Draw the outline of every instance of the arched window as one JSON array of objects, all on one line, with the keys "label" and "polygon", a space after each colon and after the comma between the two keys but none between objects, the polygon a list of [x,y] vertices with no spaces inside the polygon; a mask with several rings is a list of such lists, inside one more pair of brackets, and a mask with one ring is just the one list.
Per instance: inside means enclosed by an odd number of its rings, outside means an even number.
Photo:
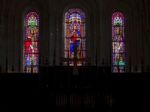
[{"label": "arched window", "polygon": [[86,52],[86,48],[85,27],[85,14],[81,9],[75,8],[76,9],[72,9],[68,10],[65,14],[64,25],[64,56],[65,58],[64,65],[71,66],[81,66],[85,65]]},{"label": "arched window", "polygon": [[126,63],[125,58],[126,58],[125,54],[126,56],[125,49],[125,39],[124,28],[125,30],[124,24],[125,26],[124,18],[123,14],[120,12],[115,12],[112,16],[112,72],[117,73],[121,73],[125,72],[125,67]]},{"label": "arched window", "polygon": [[23,64],[24,62],[24,68],[23,68],[25,73],[38,73],[39,57],[39,46],[38,48],[39,42],[39,15],[35,12],[30,12],[26,14],[24,20],[24,59]]}]

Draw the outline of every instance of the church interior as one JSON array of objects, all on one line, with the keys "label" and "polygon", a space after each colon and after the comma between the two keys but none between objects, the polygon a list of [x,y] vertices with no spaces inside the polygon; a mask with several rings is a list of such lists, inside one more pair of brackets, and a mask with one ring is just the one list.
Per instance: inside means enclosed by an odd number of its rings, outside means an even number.
[{"label": "church interior", "polygon": [[149,85],[150,83],[148,74],[150,73],[150,19],[150,0],[0,0],[0,104],[0,111],[4,109],[6,111],[37,111],[39,110],[44,112],[48,111],[65,112],[65,111],[78,112],[84,111],[89,112],[96,112],[101,111],[108,112],[113,110],[122,111],[133,111],[137,110],[142,112],[149,111],[150,99]]}]

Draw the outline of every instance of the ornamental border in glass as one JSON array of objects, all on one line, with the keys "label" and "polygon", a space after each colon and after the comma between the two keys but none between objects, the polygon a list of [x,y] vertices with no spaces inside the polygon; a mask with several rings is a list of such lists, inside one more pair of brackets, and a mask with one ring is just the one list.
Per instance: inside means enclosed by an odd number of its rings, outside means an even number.
[{"label": "ornamental border in glass", "polygon": [[64,65],[69,66],[73,66],[78,65],[76,66],[81,66],[85,65],[86,61],[85,62],[86,54],[86,39],[85,34],[86,36],[85,27],[85,14],[81,9],[75,8],[74,9],[70,9],[65,13],[64,30],[64,56],[65,58]]},{"label": "ornamental border in glass", "polygon": [[30,12],[25,15],[24,28],[24,55],[23,66],[24,64],[23,68],[25,73],[38,73],[39,69],[39,15],[37,13],[33,11],[34,12]]},{"label": "ornamental border in glass", "polygon": [[124,17],[122,13],[120,12],[115,12],[114,14],[113,12],[112,19],[112,72],[115,73],[124,73],[125,71],[126,62],[125,59],[126,58],[125,55],[126,54],[125,49],[125,39],[124,28],[125,30],[124,23],[125,25],[124,21]]}]

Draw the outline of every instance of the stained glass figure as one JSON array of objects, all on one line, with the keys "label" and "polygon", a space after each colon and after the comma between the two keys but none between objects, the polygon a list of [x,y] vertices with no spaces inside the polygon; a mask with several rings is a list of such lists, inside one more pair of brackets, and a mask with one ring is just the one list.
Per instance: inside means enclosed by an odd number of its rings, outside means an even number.
[{"label": "stained glass figure", "polygon": [[38,71],[39,61],[39,48],[38,50],[39,43],[39,15],[35,12],[30,12],[26,15],[24,25],[25,32],[23,33],[25,33],[24,40],[24,61],[23,59],[24,65],[23,63],[24,67],[24,72],[27,73],[38,73],[39,69]]},{"label": "stained glass figure", "polygon": [[115,73],[121,73],[125,72],[125,68],[126,64],[125,57],[126,53],[125,52],[125,40],[124,27],[125,29],[124,25],[125,25],[124,21],[124,17],[122,13],[120,12],[115,12],[112,16],[112,72]]},{"label": "stained glass figure", "polygon": [[75,66],[80,66],[85,65],[86,51],[86,46],[85,29],[85,15],[83,11],[77,8],[73,9],[67,10],[69,11],[65,13],[65,20],[64,29],[65,34],[64,37],[65,35],[64,44],[65,45],[64,52],[65,50],[64,55],[64,56],[66,60],[65,59],[64,65],[74,66],[77,65]]}]

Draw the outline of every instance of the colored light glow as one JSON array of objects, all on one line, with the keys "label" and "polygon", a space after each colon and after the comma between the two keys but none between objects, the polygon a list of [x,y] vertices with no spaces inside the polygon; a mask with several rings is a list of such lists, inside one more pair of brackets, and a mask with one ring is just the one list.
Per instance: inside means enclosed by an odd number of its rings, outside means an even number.
[{"label": "colored light glow", "polygon": [[112,72],[117,73],[121,73],[125,72],[125,68],[126,64],[125,59],[125,42],[124,27],[124,18],[123,14],[119,12],[115,12],[112,16]]},{"label": "colored light glow", "polygon": [[25,35],[26,33],[24,40],[24,71],[27,73],[38,73],[39,56],[38,44],[39,42],[39,17],[37,13],[35,12],[30,12],[26,15],[25,24]]},{"label": "colored light glow", "polygon": [[[64,40],[65,48],[64,57],[68,59],[70,59],[69,62],[69,66],[74,66],[75,62],[73,59],[76,57],[78,61],[77,64],[79,66],[81,66],[85,64],[85,61],[81,60],[85,58],[86,58],[86,48],[85,44],[86,46],[85,29],[85,15],[82,10],[78,9],[70,9],[65,15],[65,22],[64,20],[65,24],[64,28],[65,30],[65,36],[64,34],[65,38]],[[67,62],[64,62],[65,65],[67,65]]]}]

